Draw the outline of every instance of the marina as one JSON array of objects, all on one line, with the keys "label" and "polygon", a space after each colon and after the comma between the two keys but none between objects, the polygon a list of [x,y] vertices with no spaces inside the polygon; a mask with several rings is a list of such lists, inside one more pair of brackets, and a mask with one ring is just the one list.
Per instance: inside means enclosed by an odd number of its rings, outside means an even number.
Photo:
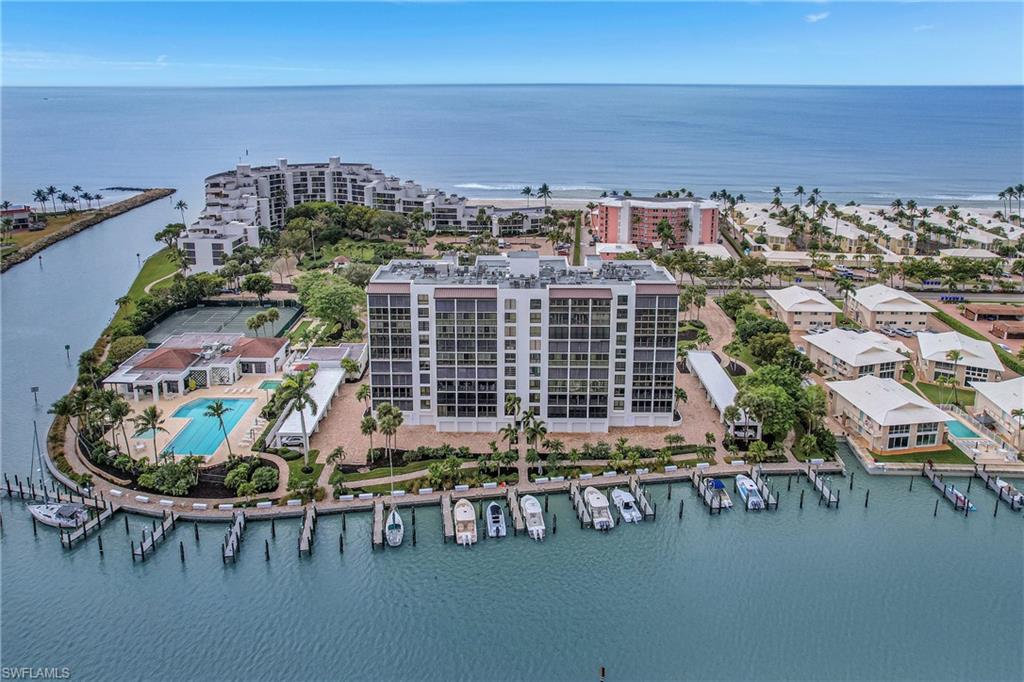
[{"label": "marina", "polygon": [[229,560],[232,564],[236,561],[240,548],[246,524],[245,512],[239,511],[234,513],[229,527],[225,534],[225,538],[222,544],[222,561],[226,564]]},{"label": "marina", "polygon": [[140,559],[143,563],[149,558],[155,550],[166,539],[168,534],[176,529],[176,523],[179,517],[176,513],[169,513],[164,512],[159,525],[153,519],[151,530],[143,527],[141,540],[137,546],[132,542],[132,560]]}]

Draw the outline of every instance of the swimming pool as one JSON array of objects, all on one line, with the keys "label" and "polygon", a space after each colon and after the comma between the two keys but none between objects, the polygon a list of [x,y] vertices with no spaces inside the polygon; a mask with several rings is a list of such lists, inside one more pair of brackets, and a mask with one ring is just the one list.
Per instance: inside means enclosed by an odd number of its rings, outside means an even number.
[{"label": "swimming pool", "polygon": [[259,384],[258,388],[265,390],[269,390],[273,391],[278,389],[281,386],[282,382],[281,380],[264,380]]},{"label": "swimming pool", "polygon": [[[182,406],[172,414],[176,418],[186,418],[190,420],[164,450],[180,455],[203,455],[208,456],[214,454],[223,441],[224,436],[217,418],[205,416],[206,408],[216,400],[204,398],[192,401]],[[223,417],[224,427],[229,435],[255,400],[225,398],[220,400],[229,411]]]},{"label": "swimming pool", "polygon": [[973,431],[959,420],[955,419],[946,421],[947,428],[951,435],[960,438],[979,438],[978,434]]}]

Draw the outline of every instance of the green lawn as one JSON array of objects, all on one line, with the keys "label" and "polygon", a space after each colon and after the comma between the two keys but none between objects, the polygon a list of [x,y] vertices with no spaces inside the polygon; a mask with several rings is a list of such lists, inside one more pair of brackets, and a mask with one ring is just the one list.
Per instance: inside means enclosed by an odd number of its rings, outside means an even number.
[{"label": "green lawn", "polygon": [[[345,483],[388,476],[390,471],[388,467],[384,466],[371,469],[365,472],[361,472],[347,473],[342,476]],[[394,475],[411,473],[422,470],[424,473],[432,463],[444,461],[441,459],[425,459],[405,465],[394,467]]]},{"label": "green lawn", "polygon": [[905,463],[922,463],[930,460],[937,464],[974,464],[972,460],[957,447],[949,443],[949,449],[938,451],[909,453],[892,455],[880,455],[872,453],[873,458],[880,463],[898,462]]},{"label": "green lawn", "polygon": [[307,483],[311,480],[315,484],[324,466],[322,463],[311,463],[313,470],[311,473],[307,474],[302,471],[304,461],[302,457],[288,462],[289,470],[289,487],[295,488]]},{"label": "green lawn", "polygon": [[[167,257],[167,249],[164,248],[155,253],[146,260],[127,293],[128,297],[133,300],[139,299],[145,292],[145,288],[152,283],[175,272],[177,268],[176,264]],[[134,311],[134,303],[129,303],[119,307],[112,322],[112,324],[124,319]]]},{"label": "green lawn", "polygon": [[[936,404],[942,404],[951,403],[953,400],[952,390],[949,388],[925,382],[917,382],[915,385],[917,391],[930,401]],[[958,388],[956,393],[960,406],[973,406],[975,399],[975,391],[970,389],[962,388]]]}]

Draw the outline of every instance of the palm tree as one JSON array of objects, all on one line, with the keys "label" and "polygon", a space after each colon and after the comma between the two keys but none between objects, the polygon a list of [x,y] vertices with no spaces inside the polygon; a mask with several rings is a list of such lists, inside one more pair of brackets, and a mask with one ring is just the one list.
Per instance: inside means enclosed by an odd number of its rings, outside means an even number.
[{"label": "palm tree", "polygon": [[226,444],[228,449],[229,459],[233,457],[229,439],[224,420],[224,416],[233,409],[225,406],[223,400],[218,399],[209,404],[204,412],[204,416],[217,419],[221,429]]},{"label": "palm tree", "polygon": [[93,200],[97,201],[97,208],[101,207],[100,201],[104,198],[103,195],[97,193],[92,196]]},{"label": "palm tree", "polygon": [[741,417],[741,410],[735,405],[728,405],[723,411],[722,416],[728,428],[729,427],[734,427]]},{"label": "palm tree", "polygon": [[159,454],[157,448],[157,440],[156,436],[158,432],[167,433],[167,430],[163,427],[164,421],[162,413],[155,405],[147,406],[138,416],[131,419],[135,430],[134,434],[137,438],[148,432],[152,432],[152,438],[154,453],[154,463],[159,462]]},{"label": "palm tree", "polygon": [[372,393],[371,389],[369,385],[364,383],[357,390],[355,394],[355,398],[360,401],[365,402],[368,409],[369,403]]},{"label": "palm tree", "polygon": [[959,382],[956,376],[959,362],[963,359],[963,354],[959,351],[954,349],[947,352],[945,356],[946,360],[953,363],[953,389],[954,403],[959,404],[957,390],[957,386]]},{"label": "palm tree", "polygon": [[174,205],[174,209],[180,211],[182,218],[182,223],[185,224],[186,223],[185,212],[188,208],[188,204],[183,200],[178,200]]},{"label": "palm tree", "polygon": [[680,387],[676,387],[674,392],[675,398],[677,402],[688,403],[688,397],[687,393],[684,389]]},{"label": "palm tree", "polygon": [[547,434],[547,429],[545,424],[542,420],[533,419],[524,427],[524,432],[527,442],[532,448],[536,448],[537,444],[545,438]]},{"label": "palm tree", "polygon": [[564,443],[558,439],[545,439],[542,444],[549,454],[549,459],[555,464],[559,463],[565,451]]},{"label": "palm tree", "polygon": [[59,191],[55,186],[51,185],[45,188],[46,196],[51,200],[54,212],[56,212],[56,196],[58,195]]},{"label": "palm tree", "polygon": [[79,437],[79,432],[71,421],[71,418],[79,415],[79,407],[75,399],[71,394],[67,394],[55,401],[48,410],[48,414],[52,414],[59,417],[63,417],[68,419],[68,423],[76,437]]},{"label": "palm tree", "polygon": [[368,414],[361,419],[360,426],[360,430],[363,435],[369,438],[369,449],[370,455],[367,460],[372,462],[373,458],[373,443],[372,445],[373,434],[377,432],[378,426],[376,419],[372,415]]},{"label": "palm tree", "polygon": [[[378,407],[378,417],[379,431],[385,438],[385,448],[387,453],[390,473],[388,477],[393,477],[393,459],[394,439],[401,424],[404,419],[400,410],[388,403],[384,403]],[[393,480],[389,478],[391,484],[393,490]]]},{"label": "palm tree", "polygon": [[40,204],[42,214],[45,213],[45,206],[48,196],[45,189],[36,189],[33,193],[33,199]]},{"label": "palm tree", "polygon": [[532,195],[533,197],[533,191],[531,186],[525,186],[521,189],[520,194],[526,197],[526,207],[529,208],[529,200]]},{"label": "palm tree", "polygon": [[1024,430],[1024,408],[1016,408],[1011,411],[1011,416],[1017,421],[1018,427],[1016,437],[1016,445],[1018,450],[1020,450],[1020,436],[1021,430]]},{"label": "palm tree", "polygon": [[802,198],[806,192],[802,185],[797,185],[793,193],[794,196],[798,197],[800,205],[803,201]]},{"label": "palm tree", "polygon": [[[132,408],[126,399],[119,395],[114,394],[115,397],[111,401],[107,409],[108,416],[114,424],[119,426],[125,441],[125,452],[129,451],[128,437],[125,428],[124,421],[132,413]],[[116,444],[116,440],[112,437],[115,449],[117,448]]]},{"label": "palm tree", "polygon": [[75,184],[71,189],[72,193],[73,193],[77,196],[82,196],[83,192],[83,190],[81,186],[77,184]]},{"label": "palm tree", "polygon": [[500,429],[499,432],[501,439],[507,441],[507,450],[511,452],[513,445],[518,441],[518,428],[513,424],[507,424]]},{"label": "palm tree", "polygon": [[538,189],[536,195],[544,199],[544,207],[547,208],[547,200],[551,197],[552,193],[547,183],[543,183]]},{"label": "palm tree", "polygon": [[312,373],[307,370],[296,374],[285,375],[279,390],[283,400],[292,401],[294,410],[298,410],[303,440],[304,465],[303,472],[308,474],[312,471],[309,462],[309,439],[305,419],[305,411],[308,407],[313,414],[318,409],[317,405],[310,392],[315,383]]},{"label": "palm tree", "polygon": [[512,393],[506,394],[504,406],[506,415],[515,416],[519,412],[521,405],[521,397]]},{"label": "palm tree", "polygon": [[264,314],[266,319],[266,324],[271,324],[275,322],[280,319],[280,313],[277,307],[272,307],[267,310]]}]

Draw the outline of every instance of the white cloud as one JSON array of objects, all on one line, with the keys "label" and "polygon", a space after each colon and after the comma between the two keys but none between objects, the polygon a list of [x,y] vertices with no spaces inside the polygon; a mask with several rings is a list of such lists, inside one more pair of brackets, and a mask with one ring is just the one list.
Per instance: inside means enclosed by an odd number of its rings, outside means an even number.
[{"label": "white cloud", "polygon": [[823,12],[819,13],[810,14],[805,16],[805,21],[809,23],[817,23],[829,17],[830,12]]},{"label": "white cloud", "polygon": [[921,25],[913,26],[913,32],[918,32],[927,31],[931,30],[935,28],[935,26],[931,24],[925,24]]}]

